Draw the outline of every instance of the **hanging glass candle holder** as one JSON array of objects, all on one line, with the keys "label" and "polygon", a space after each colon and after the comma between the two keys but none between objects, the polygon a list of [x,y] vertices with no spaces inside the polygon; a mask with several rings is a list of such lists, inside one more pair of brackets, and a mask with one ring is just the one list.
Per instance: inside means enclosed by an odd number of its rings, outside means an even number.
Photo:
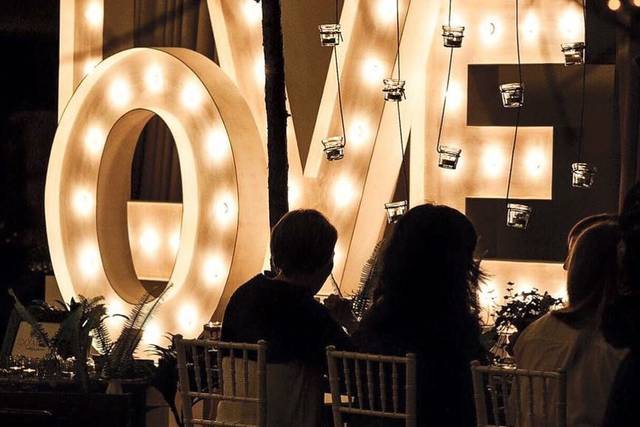
[{"label": "hanging glass candle holder", "polygon": [[385,208],[387,216],[387,220],[389,224],[395,223],[407,212],[408,204],[409,203],[405,200],[395,202],[385,203]]},{"label": "hanging glass candle holder", "polygon": [[328,161],[334,161],[343,159],[344,155],[344,150],[345,144],[343,136],[335,136],[333,137],[329,137],[322,140],[322,143],[324,147],[323,151]]},{"label": "hanging glass candle holder", "polygon": [[512,228],[521,229],[526,229],[530,220],[533,210],[530,206],[521,204],[507,203],[507,226]]},{"label": "hanging glass candle holder", "polygon": [[594,183],[597,172],[597,168],[587,163],[572,163],[572,186],[578,188],[584,188],[586,189],[591,188]]},{"label": "hanging glass candle holder", "polygon": [[383,92],[385,101],[399,102],[406,98],[405,93],[405,80],[396,79],[388,78],[383,80],[384,87],[383,88]]},{"label": "hanging glass candle holder", "polygon": [[561,46],[562,53],[564,54],[565,66],[578,65],[584,64],[585,43],[581,42],[576,42],[572,43],[562,43]]},{"label": "hanging glass candle holder", "polygon": [[438,148],[439,158],[438,167],[446,169],[456,169],[462,150],[456,147],[442,146]]},{"label": "hanging glass candle holder", "polygon": [[500,91],[503,105],[504,108],[518,108],[524,106],[524,84],[520,83],[506,83],[499,86]]},{"label": "hanging glass candle holder", "polygon": [[442,28],[443,43],[445,48],[461,48],[464,36],[464,26],[453,26],[443,25]]},{"label": "hanging glass candle holder", "polygon": [[333,47],[339,45],[342,40],[343,40],[341,32],[341,24],[323,24],[319,25],[320,37],[321,46],[326,47]]}]

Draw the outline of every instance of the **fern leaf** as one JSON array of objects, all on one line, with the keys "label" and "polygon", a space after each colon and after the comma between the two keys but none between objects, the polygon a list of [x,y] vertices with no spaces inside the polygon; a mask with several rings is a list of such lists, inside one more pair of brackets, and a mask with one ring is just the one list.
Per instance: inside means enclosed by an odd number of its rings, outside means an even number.
[{"label": "fern leaf", "polygon": [[358,290],[353,297],[352,306],[352,310],[354,315],[358,320],[362,318],[367,310],[370,306],[372,301],[372,293],[377,283],[380,272],[380,261],[381,249],[385,240],[383,240],[377,243],[370,257],[364,265],[361,274]]},{"label": "fern leaf", "polygon": [[42,326],[25,306],[20,302],[12,288],[8,290],[9,295],[13,297],[15,304],[14,306],[16,310],[20,317],[30,325],[32,329],[32,333],[37,340],[40,345],[51,349],[51,341],[49,336]]}]

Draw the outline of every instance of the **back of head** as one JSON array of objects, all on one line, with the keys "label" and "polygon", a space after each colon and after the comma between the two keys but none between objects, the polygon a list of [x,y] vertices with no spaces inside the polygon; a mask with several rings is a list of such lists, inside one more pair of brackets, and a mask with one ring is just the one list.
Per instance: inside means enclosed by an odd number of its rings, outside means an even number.
[{"label": "back of head", "polygon": [[273,229],[271,235],[271,251],[272,261],[276,269],[289,276],[314,274],[332,260],[335,244],[337,240],[337,231],[321,213],[315,210],[300,209],[292,211],[283,216]]},{"label": "back of head", "polygon": [[567,291],[569,299],[569,308],[555,312],[559,318],[574,327],[579,327],[589,324],[598,324],[600,311],[605,306],[615,293],[618,276],[617,250],[620,239],[620,229],[618,224],[613,221],[597,222],[578,235],[570,255],[567,279]]},{"label": "back of head", "polygon": [[406,213],[398,222],[384,252],[380,287],[377,291],[377,295],[398,306],[421,306],[420,312],[439,316],[464,318],[466,314],[477,312],[477,286],[480,273],[478,265],[473,257],[477,239],[475,229],[465,215],[450,207],[427,204],[415,207]]}]

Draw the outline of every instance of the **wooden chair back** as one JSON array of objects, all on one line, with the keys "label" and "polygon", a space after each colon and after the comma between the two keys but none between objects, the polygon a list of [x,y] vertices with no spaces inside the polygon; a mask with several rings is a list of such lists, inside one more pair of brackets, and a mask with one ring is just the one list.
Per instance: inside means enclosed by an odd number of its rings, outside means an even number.
[{"label": "wooden chair back", "polygon": [[[247,427],[266,427],[266,342],[260,340],[257,344],[237,343],[197,339],[185,339],[180,335],[175,335],[179,380],[179,391],[181,395],[185,426],[205,425]],[[194,400],[208,400],[214,405],[220,402],[233,402],[249,406],[254,414],[255,424],[207,420],[194,417],[192,407]]]},{"label": "wooden chair back", "polygon": [[349,414],[380,418],[404,420],[407,427],[416,427],[416,355],[411,353],[403,357],[340,351],[336,351],[334,347],[330,345],[327,349],[327,356],[333,418],[335,427],[343,427],[343,414]]},{"label": "wooden chair back", "polygon": [[477,423],[477,427],[502,426],[533,427],[543,426],[548,427],[566,427],[567,421],[566,394],[566,375],[564,371],[540,371],[490,366],[482,366],[477,360],[471,363]]}]

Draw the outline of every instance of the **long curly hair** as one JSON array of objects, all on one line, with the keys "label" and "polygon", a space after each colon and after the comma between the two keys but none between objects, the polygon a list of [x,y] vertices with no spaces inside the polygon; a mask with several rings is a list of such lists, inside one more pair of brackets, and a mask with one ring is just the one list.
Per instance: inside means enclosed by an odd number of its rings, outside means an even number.
[{"label": "long curly hair", "polygon": [[377,304],[388,304],[395,312],[400,310],[417,313],[422,321],[416,327],[438,324],[447,328],[453,334],[472,335],[479,331],[479,307],[477,294],[479,283],[483,278],[479,263],[474,257],[477,240],[475,229],[466,216],[454,209],[446,206],[428,204],[415,207],[406,213],[398,222],[384,250],[382,261],[381,279],[374,295]]}]

